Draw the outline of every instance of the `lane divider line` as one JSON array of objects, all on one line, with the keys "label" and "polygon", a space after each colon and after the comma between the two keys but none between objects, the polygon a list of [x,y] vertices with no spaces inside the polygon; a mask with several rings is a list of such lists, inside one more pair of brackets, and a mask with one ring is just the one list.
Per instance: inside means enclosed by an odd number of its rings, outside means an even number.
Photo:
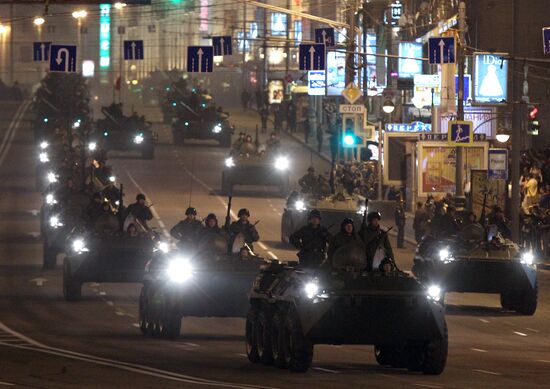
[{"label": "lane divider line", "polygon": [[492,375],[496,376],[500,376],[502,375],[501,373],[485,370],[477,369],[473,369],[474,372],[478,372],[479,373]]},{"label": "lane divider line", "polygon": [[0,167],[7,156],[11,147],[14,138],[21,121],[26,111],[32,102],[26,101],[20,105],[14,117],[2,144],[0,147]]}]

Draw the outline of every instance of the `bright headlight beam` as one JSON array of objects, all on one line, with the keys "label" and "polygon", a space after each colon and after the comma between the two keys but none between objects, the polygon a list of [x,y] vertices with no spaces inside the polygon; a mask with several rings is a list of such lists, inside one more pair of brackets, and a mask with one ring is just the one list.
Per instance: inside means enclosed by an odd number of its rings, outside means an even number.
[{"label": "bright headlight beam", "polygon": [[46,163],[50,161],[48,154],[49,153],[44,152],[40,152],[42,153],[39,153],[39,161],[42,163]]},{"label": "bright headlight beam", "polygon": [[57,181],[57,177],[55,173],[51,172],[47,173],[47,179],[49,182],[50,183],[56,183]]},{"label": "bright headlight beam", "polygon": [[311,299],[317,295],[319,291],[319,287],[316,283],[312,282],[310,282],[305,285],[304,290],[306,294],[307,298]]},{"label": "bright headlight beam", "polygon": [[116,177],[114,176],[110,176],[109,179],[110,182],[114,183],[116,181]]},{"label": "bright headlight beam", "polygon": [[56,203],[57,201],[55,199],[54,195],[50,193],[45,196],[45,200],[46,204],[51,205]]},{"label": "bright headlight beam", "polygon": [[233,158],[231,157],[225,159],[225,166],[227,167],[231,167],[235,166],[235,163]]},{"label": "bright headlight beam", "polygon": [[441,299],[441,293],[442,291],[440,287],[436,285],[432,285],[428,287],[427,292],[427,297],[437,302],[438,301]]},{"label": "bright headlight beam", "polygon": [[532,265],[533,264],[535,259],[533,253],[531,252],[526,252],[522,254],[521,259],[521,263],[528,265]]},{"label": "bright headlight beam", "polygon": [[448,249],[441,249],[439,252],[439,258],[442,262],[443,261],[447,260],[450,255],[450,253]]},{"label": "bright headlight beam", "polygon": [[135,142],[133,143],[139,144],[143,143],[144,139],[143,135],[141,134],[139,134],[135,136],[133,141]]},{"label": "bright headlight beam", "polygon": [[299,211],[302,211],[306,209],[305,204],[306,203],[302,200],[297,200],[295,203],[295,209]]},{"label": "bright headlight beam", "polygon": [[50,218],[50,226],[53,228],[57,228],[61,226],[62,226],[62,224],[58,216],[53,216],[51,217]]},{"label": "bright headlight beam", "polygon": [[212,132],[217,134],[221,132],[222,131],[222,127],[219,123],[215,125],[212,131]]},{"label": "bright headlight beam", "polygon": [[188,260],[181,258],[177,258],[170,261],[166,270],[167,274],[171,282],[178,283],[183,283],[191,278],[193,274],[191,265]]},{"label": "bright headlight beam", "polygon": [[40,144],[40,148],[43,150],[47,149],[49,145],[48,142],[44,141],[43,140]]},{"label": "bright headlight beam", "polygon": [[283,171],[288,169],[290,164],[290,162],[288,158],[286,157],[278,157],[275,161],[275,168],[278,170]]},{"label": "bright headlight beam", "polygon": [[170,250],[170,245],[166,242],[159,242],[158,246],[159,250],[163,252],[164,253],[168,253]]},{"label": "bright headlight beam", "polygon": [[79,239],[75,239],[72,243],[72,247],[75,252],[79,254],[83,252],[85,252],[89,251],[86,247],[85,243],[83,239],[77,238]]},{"label": "bright headlight beam", "polygon": [[95,151],[97,148],[97,143],[95,142],[90,142],[88,145],[89,152],[90,151]]}]

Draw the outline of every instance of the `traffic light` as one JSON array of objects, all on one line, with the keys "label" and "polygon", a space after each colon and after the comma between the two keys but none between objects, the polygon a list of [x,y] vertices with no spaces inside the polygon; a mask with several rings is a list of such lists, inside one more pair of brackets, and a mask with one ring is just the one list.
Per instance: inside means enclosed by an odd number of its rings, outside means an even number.
[{"label": "traffic light", "polygon": [[527,129],[528,134],[533,135],[539,135],[540,125],[540,120],[538,119],[539,109],[537,106],[529,106],[528,128]]},{"label": "traffic light", "polygon": [[357,142],[357,138],[355,132],[355,128],[354,130],[355,125],[354,120],[351,118],[346,118],[345,120],[345,124],[343,133],[342,138],[342,143],[343,147],[348,148],[355,147]]}]

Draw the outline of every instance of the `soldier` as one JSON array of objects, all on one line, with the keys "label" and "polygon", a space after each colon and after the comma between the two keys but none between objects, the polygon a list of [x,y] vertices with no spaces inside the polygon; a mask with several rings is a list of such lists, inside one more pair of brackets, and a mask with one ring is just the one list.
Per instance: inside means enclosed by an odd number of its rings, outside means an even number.
[{"label": "soldier", "polygon": [[299,250],[298,255],[301,267],[310,268],[317,268],[324,262],[328,243],[331,237],[327,228],[321,225],[321,215],[319,211],[314,209],[309,212],[308,219],[308,224],[292,234],[289,238],[291,244]]},{"label": "soldier", "polygon": [[153,216],[151,211],[146,204],[146,199],[145,195],[140,193],[136,197],[136,202],[129,205],[126,211],[126,215],[125,219],[130,215],[140,223],[144,228],[148,230],[149,228],[146,221],[152,220]]},{"label": "soldier", "polygon": [[426,232],[429,221],[429,215],[427,210],[424,206],[422,202],[417,202],[417,210],[414,217],[413,226],[413,230],[414,228],[416,242],[419,244]]},{"label": "soldier", "polygon": [[245,208],[239,210],[238,215],[239,220],[232,223],[229,228],[230,241],[232,247],[238,235],[242,235],[244,243],[248,245],[253,250],[253,243],[259,240],[259,235],[254,225],[250,224],[249,220],[250,212]]},{"label": "soldier", "polygon": [[238,152],[245,141],[245,133],[241,132],[240,131],[238,139],[233,143],[232,148],[233,150]]},{"label": "soldier", "polygon": [[357,235],[355,231],[354,223],[353,219],[349,218],[345,218],[341,224],[341,231],[334,235],[330,241],[328,251],[328,262],[332,261],[332,258],[337,249],[347,246],[354,243],[359,245],[363,247],[363,244],[361,240]]},{"label": "soldier", "polygon": [[307,171],[307,174],[300,178],[298,182],[302,190],[302,192],[307,193],[312,193],[317,185],[317,177],[315,174],[315,170],[313,166],[310,166]]},{"label": "soldier", "polygon": [[98,218],[103,212],[102,201],[102,197],[99,193],[95,193],[92,198],[92,199],[85,209],[84,212],[84,217],[89,226],[93,226]]},{"label": "soldier", "polygon": [[196,220],[197,212],[194,207],[188,207],[185,213],[186,218],[173,227],[170,232],[171,236],[175,239],[179,241],[178,245],[185,247],[195,247],[203,229],[201,221]]},{"label": "soldier", "polygon": [[371,271],[375,268],[377,268],[383,259],[386,258],[394,259],[394,255],[388,236],[387,231],[382,230],[380,227],[381,214],[378,212],[370,212],[367,216],[367,223],[362,224],[359,234],[365,246],[367,261],[367,271]]},{"label": "soldier", "polygon": [[397,248],[404,248],[404,238],[406,218],[404,204],[403,200],[399,199],[396,203],[395,213],[394,218],[395,216],[395,224],[397,227]]},{"label": "soldier", "polygon": [[268,152],[273,153],[277,153],[279,150],[281,145],[280,141],[275,132],[272,132],[269,139],[268,139],[266,143],[267,149]]}]

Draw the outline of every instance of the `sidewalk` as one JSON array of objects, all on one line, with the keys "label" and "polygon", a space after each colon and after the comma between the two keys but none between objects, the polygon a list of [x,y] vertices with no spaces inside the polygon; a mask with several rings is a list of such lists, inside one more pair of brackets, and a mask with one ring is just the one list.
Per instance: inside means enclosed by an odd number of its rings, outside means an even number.
[{"label": "sidewalk", "polygon": [[[315,153],[321,158],[331,164],[330,141],[330,135],[323,132],[323,141],[321,150],[319,153],[316,134],[310,135],[308,144],[305,141],[305,137],[303,131],[297,131],[293,133],[283,129],[282,133],[294,141],[302,145],[311,151]],[[244,120],[248,123],[244,130],[251,131],[255,130],[256,124],[260,127],[260,118],[257,112],[251,109],[244,111],[237,109],[235,110],[231,110],[231,119]],[[416,246],[415,234],[412,228],[412,222],[415,214],[407,213],[407,219],[405,227],[405,242],[412,245]],[[386,225],[393,225],[393,215],[389,215],[391,219],[386,219]],[[397,236],[397,232],[395,228],[390,231],[390,235]],[[270,116],[269,123],[274,124]],[[269,128],[268,133],[272,131]],[[237,132],[240,130],[237,127]]]}]

